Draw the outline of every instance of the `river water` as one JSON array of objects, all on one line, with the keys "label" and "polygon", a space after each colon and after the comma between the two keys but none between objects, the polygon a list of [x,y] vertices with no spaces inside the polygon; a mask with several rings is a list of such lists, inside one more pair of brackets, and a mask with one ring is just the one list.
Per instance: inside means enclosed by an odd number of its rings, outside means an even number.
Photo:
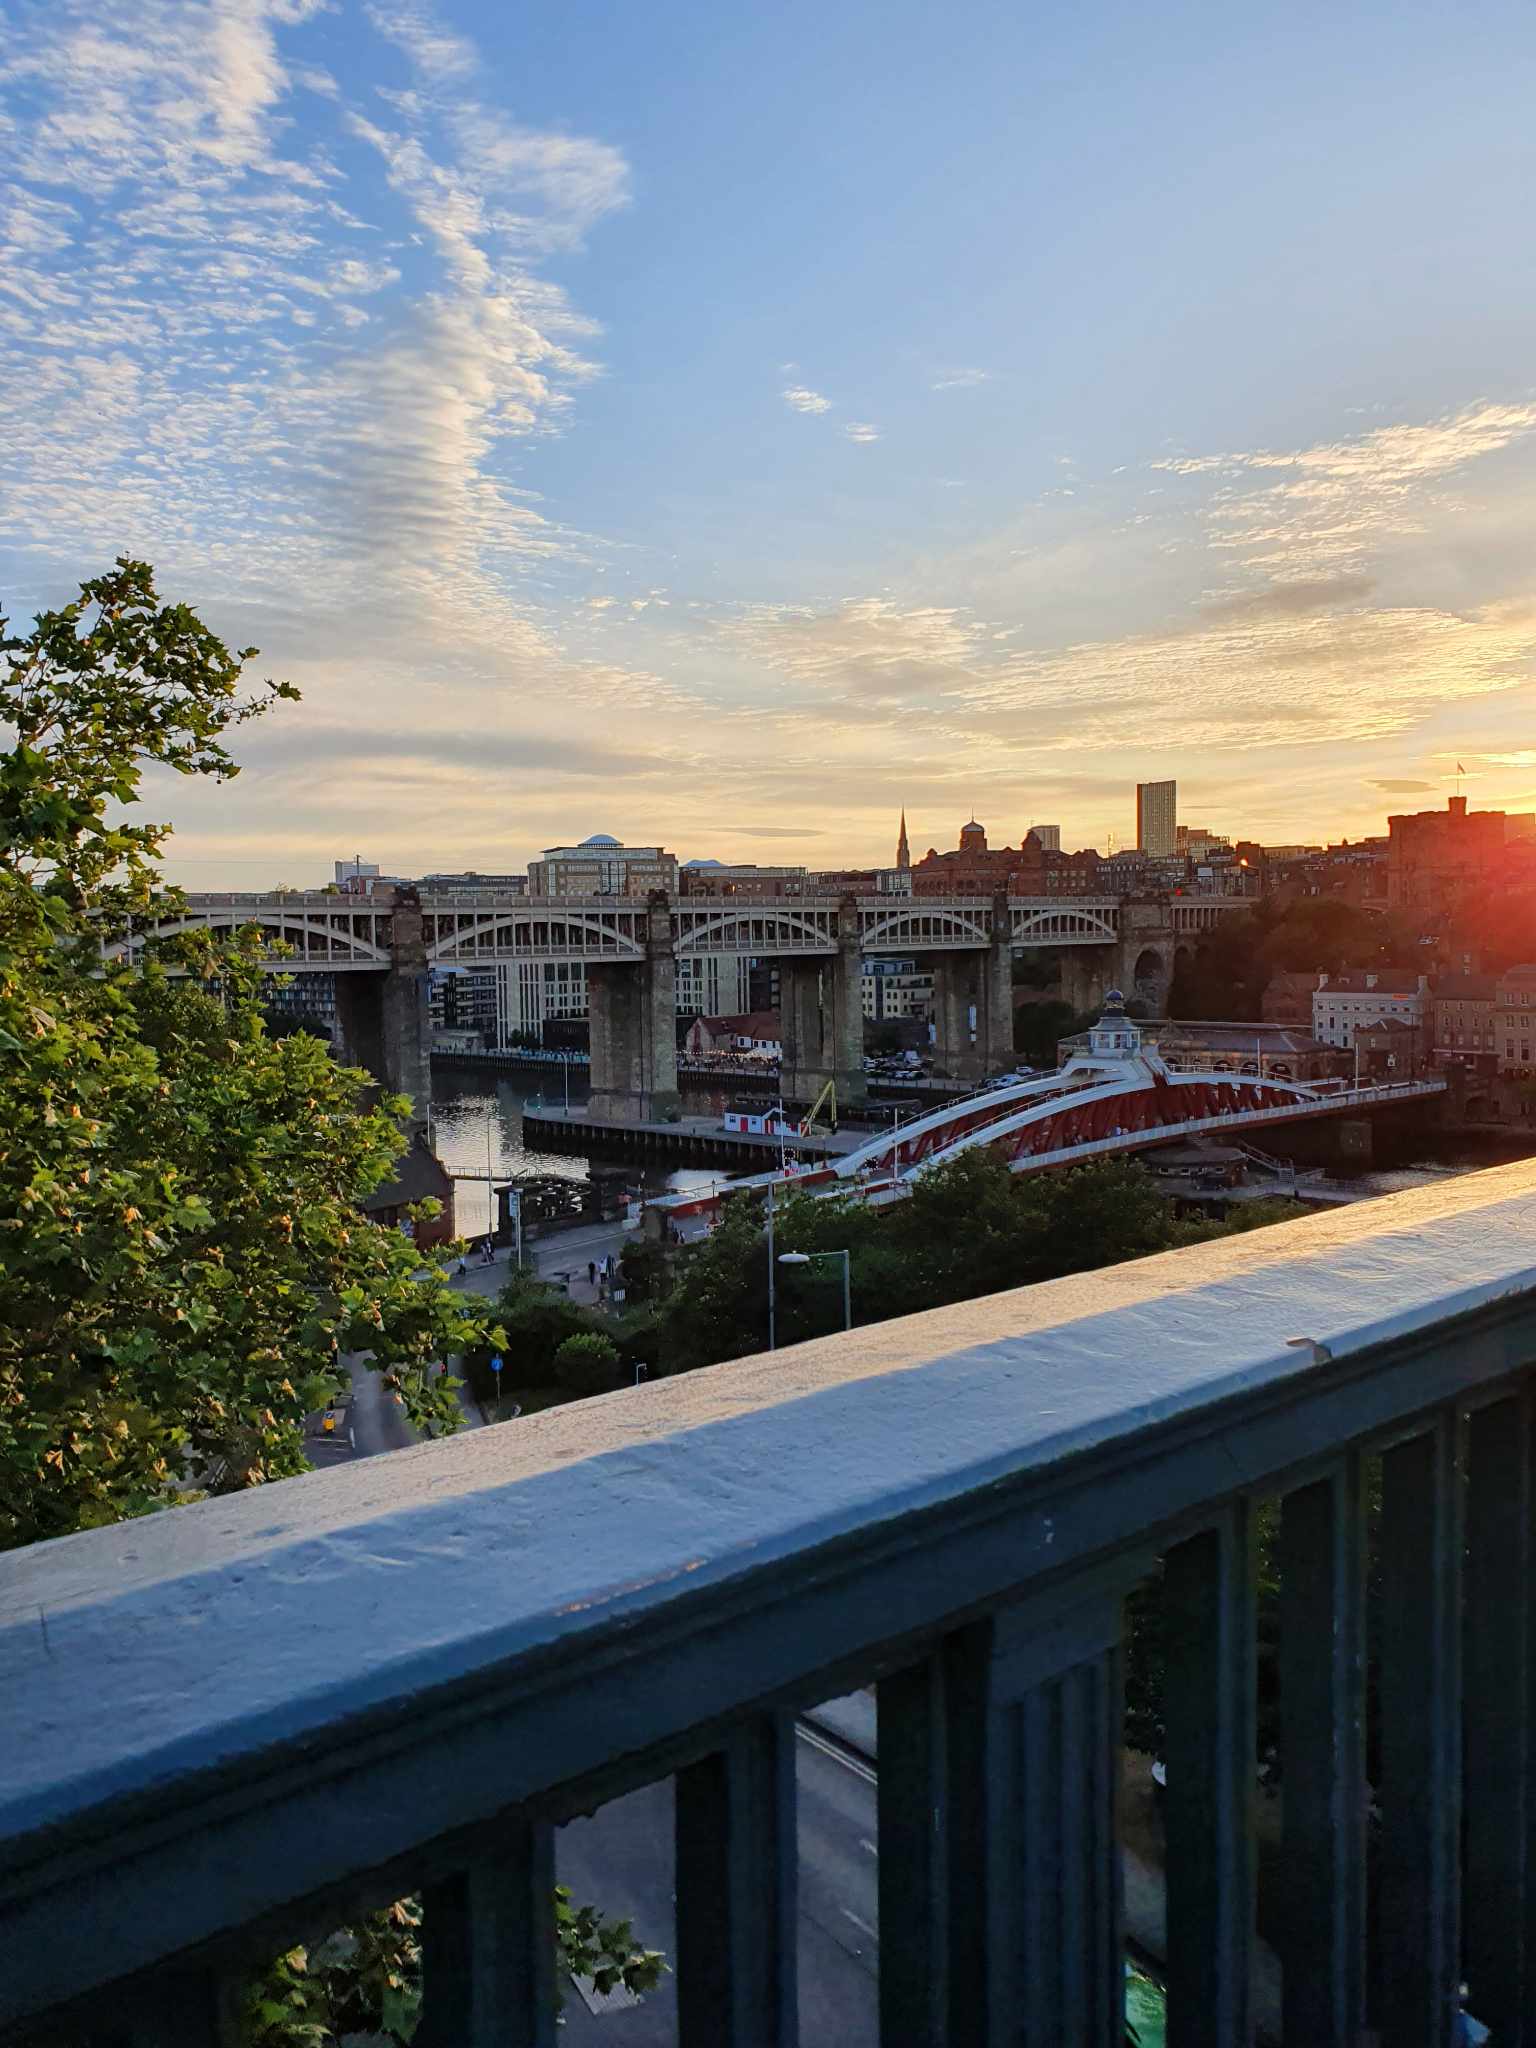
[{"label": "river water", "polygon": [[[667,1168],[630,1162],[593,1162],[583,1156],[530,1148],[523,1139],[523,1108],[529,1104],[563,1105],[566,1099],[562,1073],[554,1070],[547,1076],[492,1071],[433,1063],[433,1142],[450,1173],[482,1177],[458,1182],[454,1201],[458,1232],[473,1237],[491,1226],[491,1200],[485,1174],[505,1179],[524,1174],[543,1174],[595,1189],[595,1175],[614,1188],[640,1189],[649,1194],[708,1184],[722,1177],[720,1168]],[[569,1077],[569,1102],[574,1106],[585,1102],[590,1092],[584,1070]],[[684,1094],[690,1110],[708,1107]]]}]

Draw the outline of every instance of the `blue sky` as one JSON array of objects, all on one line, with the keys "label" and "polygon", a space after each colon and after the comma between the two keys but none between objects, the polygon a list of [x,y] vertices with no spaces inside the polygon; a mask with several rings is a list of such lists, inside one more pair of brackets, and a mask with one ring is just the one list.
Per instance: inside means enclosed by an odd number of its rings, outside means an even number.
[{"label": "blue sky", "polygon": [[3,0],[0,93],[0,593],[20,618],[124,551],[153,559],[165,585],[305,692],[241,741],[247,771],[228,789],[158,788],[183,881],[229,886],[308,879],[353,850],[397,868],[518,865],[540,846],[601,829],[691,855],[832,862],[888,857],[903,803],[917,848],[948,844],[973,806],[998,840],[1058,820],[1070,845],[1130,835],[1136,778],[1177,774],[1184,818],[1276,840],[1379,829],[1386,811],[1440,802],[1459,758],[1475,802],[1536,806],[1532,174],[1536,31],[1524,9],[925,6],[355,5],[355,0]]}]

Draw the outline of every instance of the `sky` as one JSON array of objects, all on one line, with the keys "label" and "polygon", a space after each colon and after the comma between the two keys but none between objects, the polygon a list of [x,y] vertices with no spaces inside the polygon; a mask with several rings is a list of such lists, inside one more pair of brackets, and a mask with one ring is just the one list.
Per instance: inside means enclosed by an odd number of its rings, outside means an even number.
[{"label": "sky", "polygon": [[1055,821],[1067,846],[1131,841],[1136,780],[1177,776],[1183,820],[1275,843],[1381,831],[1387,813],[1442,805],[1461,761],[1473,806],[1536,809],[1536,243],[1532,240],[1536,19],[1521,5],[1075,5],[783,0],[772,9],[633,0],[0,0],[0,609],[23,623],[126,552],[304,697],[239,732],[233,784],[151,783],[150,810],[176,823],[171,874],[186,885],[237,889],[316,881],[353,853],[395,872],[508,868],[597,830],[692,857],[831,865],[892,859],[900,809],[919,853],[977,815],[998,844]]}]

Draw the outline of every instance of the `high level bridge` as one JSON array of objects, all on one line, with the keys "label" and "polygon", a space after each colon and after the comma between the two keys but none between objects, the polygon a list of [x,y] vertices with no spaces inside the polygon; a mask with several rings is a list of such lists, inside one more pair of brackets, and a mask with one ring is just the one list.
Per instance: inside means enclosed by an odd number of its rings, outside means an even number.
[{"label": "high level bridge", "polygon": [[184,910],[143,934],[148,938],[190,928],[230,931],[256,925],[268,941],[273,972],[333,975],[342,1054],[422,1102],[429,1092],[427,978],[433,966],[486,967],[540,962],[580,964],[585,971],[591,1032],[594,1116],[642,1121],[678,1113],[675,1006],[678,961],[724,953],[773,960],[779,972],[784,1091],[791,1099],[811,1099],[830,1078],[846,1102],[864,1095],[862,969],[864,959],[895,956],[922,960],[935,975],[936,1064],[951,1077],[975,1083],[1012,1065],[1012,956],[1017,949],[1051,948],[1062,952],[1064,993],[1078,1010],[1092,1009],[1111,985],[1133,988],[1160,1009],[1181,948],[1246,902],[1230,898],[902,898],[669,899],[436,897],[406,889],[364,899],[323,892],[188,895]]}]

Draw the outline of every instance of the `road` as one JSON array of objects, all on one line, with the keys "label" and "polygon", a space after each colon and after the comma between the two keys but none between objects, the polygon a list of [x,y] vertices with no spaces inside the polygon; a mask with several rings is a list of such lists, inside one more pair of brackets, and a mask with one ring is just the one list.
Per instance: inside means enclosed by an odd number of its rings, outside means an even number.
[{"label": "road", "polygon": [[[878,2038],[877,1864],[874,1769],[802,1723],[797,1758],[799,1865],[799,2038],[846,2048],[874,2048]],[[675,1957],[673,1882],[673,1787],[669,1779],[611,1803],[590,1819],[569,1823],[557,1839],[557,1875],[576,1901],[597,1903],[606,1914],[631,1918],[638,1940]],[[568,1990],[563,2040],[572,2048],[674,2048],[676,2030],[675,1980],[669,1976],[638,2005],[591,2013],[576,1993]]]}]

